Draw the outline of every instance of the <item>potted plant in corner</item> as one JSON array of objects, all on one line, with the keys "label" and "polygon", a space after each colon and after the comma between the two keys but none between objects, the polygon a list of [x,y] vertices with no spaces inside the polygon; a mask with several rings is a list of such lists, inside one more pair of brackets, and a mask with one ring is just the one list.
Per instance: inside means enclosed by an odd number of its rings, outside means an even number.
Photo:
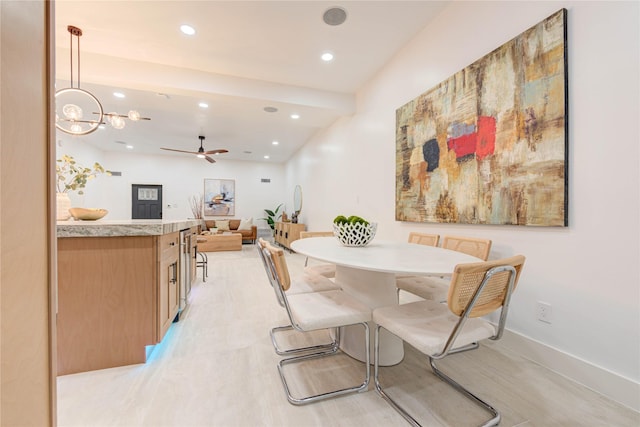
[{"label": "potted plant in corner", "polygon": [[263,218],[259,218],[265,220],[271,229],[273,234],[275,230],[275,222],[280,218],[282,214],[280,213],[279,215],[279,210],[283,205],[281,202],[281,204],[277,206],[275,210],[265,209],[264,210],[265,214],[266,212],[267,217]]},{"label": "potted plant in corner", "polygon": [[97,162],[91,168],[78,165],[73,157],[68,155],[63,155],[61,159],[56,159],[56,172],[57,178],[56,182],[57,196],[57,220],[65,220],[69,219],[71,215],[69,211],[71,204],[68,194],[69,191],[76,191],[80,195],[84,194],[83,190],[86,186],[87,182],[92,179],[101,174],[111,175],[111,172],[106,170]]}]

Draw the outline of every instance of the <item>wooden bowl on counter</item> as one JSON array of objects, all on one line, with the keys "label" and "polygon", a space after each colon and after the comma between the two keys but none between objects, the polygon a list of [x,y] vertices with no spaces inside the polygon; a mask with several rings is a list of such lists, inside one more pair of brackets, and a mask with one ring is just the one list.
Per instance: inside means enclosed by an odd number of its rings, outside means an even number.
[{"label": "wooden bowl on counter", "polygon": [[82,208],[76,207],[74,208],[70,208],[69,212],[75,220],[97,220],[103,218],[109,211],[105,209],[93,208]]}]

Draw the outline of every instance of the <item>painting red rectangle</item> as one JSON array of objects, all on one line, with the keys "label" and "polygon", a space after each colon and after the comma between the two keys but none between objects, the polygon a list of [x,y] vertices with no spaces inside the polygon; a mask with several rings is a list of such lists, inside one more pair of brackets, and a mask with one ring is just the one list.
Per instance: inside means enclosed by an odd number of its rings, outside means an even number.
[{"label": "painting red rectangle", "polygon": [[566,9],[562,9],[457,73],[396,111],[396,219],[401,221],[449,223],[545,226],[567,226],[567,220],[567,95],[567,50]]}]

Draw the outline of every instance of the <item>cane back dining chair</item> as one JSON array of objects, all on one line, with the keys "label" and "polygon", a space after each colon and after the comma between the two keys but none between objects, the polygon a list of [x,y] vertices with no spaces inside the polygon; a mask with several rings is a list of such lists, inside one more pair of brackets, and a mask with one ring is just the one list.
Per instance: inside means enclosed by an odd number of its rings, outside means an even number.
[{"label": "cane back dining chair", "polygon": [[[408,238],[408,243],[419,244],[429,246],[437,246],[439,241],[440,236],[437,234],[431,234],[416,232],[410,232]],[[408,274],[396,274],[396,279],[404,278],[409,277],[415,277],[414,275]],[[398,295],[401,288],[397,287]]]},{"label": "cane back dining chair", "polygon": [[[449,287],[450,277],[428,276],[402,276],[397,278],[396,285],[398,291],[402,290],[413,294],[425,299],[442,302],[446,301],[446,299]],[[471,255],[486,261],[488,258],[491,247],[492,241],[488,239],[483,239],[467,237],[445,236],[442,242],[442,248],[456,251]]]},{"label": "cane back dining chair", "polygon": [[[289,291],[292,294],[310,292],[314,292],[341,289],[334,282],[322,276],[307,274],[292,278]],[[307,346],[294,348],[282,348],[278,343],[277,334],[294,330],[290,324],[271,328],[270,333],[271,340],[275,351],[278,355],[290,355],[317,351],[331,349],[338,345],[334,339],[329,336],[328,343]],[[280,306],[284,307],[284,302],[275,288],[277,285],[273,270],[269,265],[269,261],[266,259],[264,249],[267,248],[268,242],[261,238],[259,238],[256,245],[258,252],[263,263],[270,285],[275,292],[276,298]]]},{"label": "cane back dining chair", "polygon": [[[334,278],[336,273],[336,268],[335,264],[331,264],[327,263],[308,266],[309,257],[305,257],[305,267],[304,271],[310,273],[315,274],[319,274],[325,277],[330,278]],[[300,238],[323,237],[333,237],[334,235],[332,231],[318,231],[314,232],[310,231],[304,231],[300,233]]]},{"label": "cane back dining chair", "polygon": [[[334,328],[334,335],[339,338],[339,328],[343,326],[358,325],[363,325],[366,354],[365,372],[364,379],[361,383],[351,386],[304,397],[296,397],[292,395],[283,367],[290,364],[302,363],[314,359],[337,355],[340,351],[337,344],[332,349],[283,359],[278,363],[278,369],[283,386],[289,402],[295,405],[305,404],[350,393],[359,392],[367,390],[370,378],[370,371],[369,328],[367,322],[371,320],[371,309],[353,297],[341,290],[334,290],[319,292],[302,293],[289,295],[290,278],[283,250],[267,244],[265,251],[265,256],[276,280],[276,289],[283,302],[292,326],[298,331],[307,332],[323,329]],[[326,372],[320,370],[317,377],[326,376]]]},{"label": "cane back dining chair", "polygon": [[437,246],[439,241],[440,236],[437,234],[432,234],[416,232],[410,232],[408,238],[408,242],[411,243],[420,244],[430,246]]},{"label": "cane back dining chair", "polygon": [[[446,304],[428,300],[388,307],[378,308],[373,311],[373,320],[376,324],[374,348],[374,381],[377,392],[413,426],[421,426],[403,407],[389,396],[380,383],[378,358],[380,329],[385,329],[403,340],[428,357],[432,371],[435,375],[491,414],[492,418],[483,425],[488,426],[498,425],[501,415],[490,404],[473,394],[442,371],[436,365],[436,361],[444,358],[453,352],[454,347],[461,348],[484,339],[497,340],[501,338],[506,322],[511,295],[516,286],[526,258],[520,254],[512,257],[498,260],[456,265],[452,276]],[[500,312],[499,323],[495,325],[480,317],[499,310]]]}]

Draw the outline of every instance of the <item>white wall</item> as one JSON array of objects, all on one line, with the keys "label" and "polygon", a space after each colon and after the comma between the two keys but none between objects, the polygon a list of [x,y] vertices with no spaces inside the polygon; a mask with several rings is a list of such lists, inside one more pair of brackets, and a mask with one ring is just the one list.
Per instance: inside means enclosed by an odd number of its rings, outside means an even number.
[{"label": "white wall", "polygon": [[[305,200],[301,220],[312,230],[327,230],[336,214],[356,214],[378,222],[378,238],[404,240],[410,230],[484,237],[493,239],[492,259],[521,253],[527,256],[527,263],[510,311],[509,329],[611,373],[630,384],[635,392],[624,403],[637,408],[640,377],[640,294],[639,129],[639,11],[638,2],[453,2],[359,91],[357,112],[316,136],[287,163],[287,185],[301,184],[304,190]],[[395,221],[395,110],[561,8],[568,8],[569,96],[569,228],[559,228],[403,223]],[[536,320],[535,309],[537,300],[552,304],[553,321],[551,325]]]},{"label": "white wall", "polygon": [[[254,223],[260,228],[266,227],[266,223],[257,219],[264,217],[264,208],[274,209],[278,204],[285,202],[285,190],[284,165],[256,162],[235,161],[220,159],[214,164],[189,156],[143,155],[132,152],[104,152],[84,144],[81,139],[58,135],[57,157],[66,154],[72,155],[78,163],[84,166],[90,166],[97,161],[108,170],[121,172],[122,176],[100,176],[88,183],[83,197],[70,192],[72,206],[93,207],[106,208],[109,212],[105,220],[131,219],[131,184],[157,184],[163,186],[163,218],[171,220],[193,218],[189,201],[191,196],[204,194],[204,179],[235,179],[236,207],[234,218],[244,218],[253,217]],[[271,183],[261,183],[262,177],[271,179]]]}]

